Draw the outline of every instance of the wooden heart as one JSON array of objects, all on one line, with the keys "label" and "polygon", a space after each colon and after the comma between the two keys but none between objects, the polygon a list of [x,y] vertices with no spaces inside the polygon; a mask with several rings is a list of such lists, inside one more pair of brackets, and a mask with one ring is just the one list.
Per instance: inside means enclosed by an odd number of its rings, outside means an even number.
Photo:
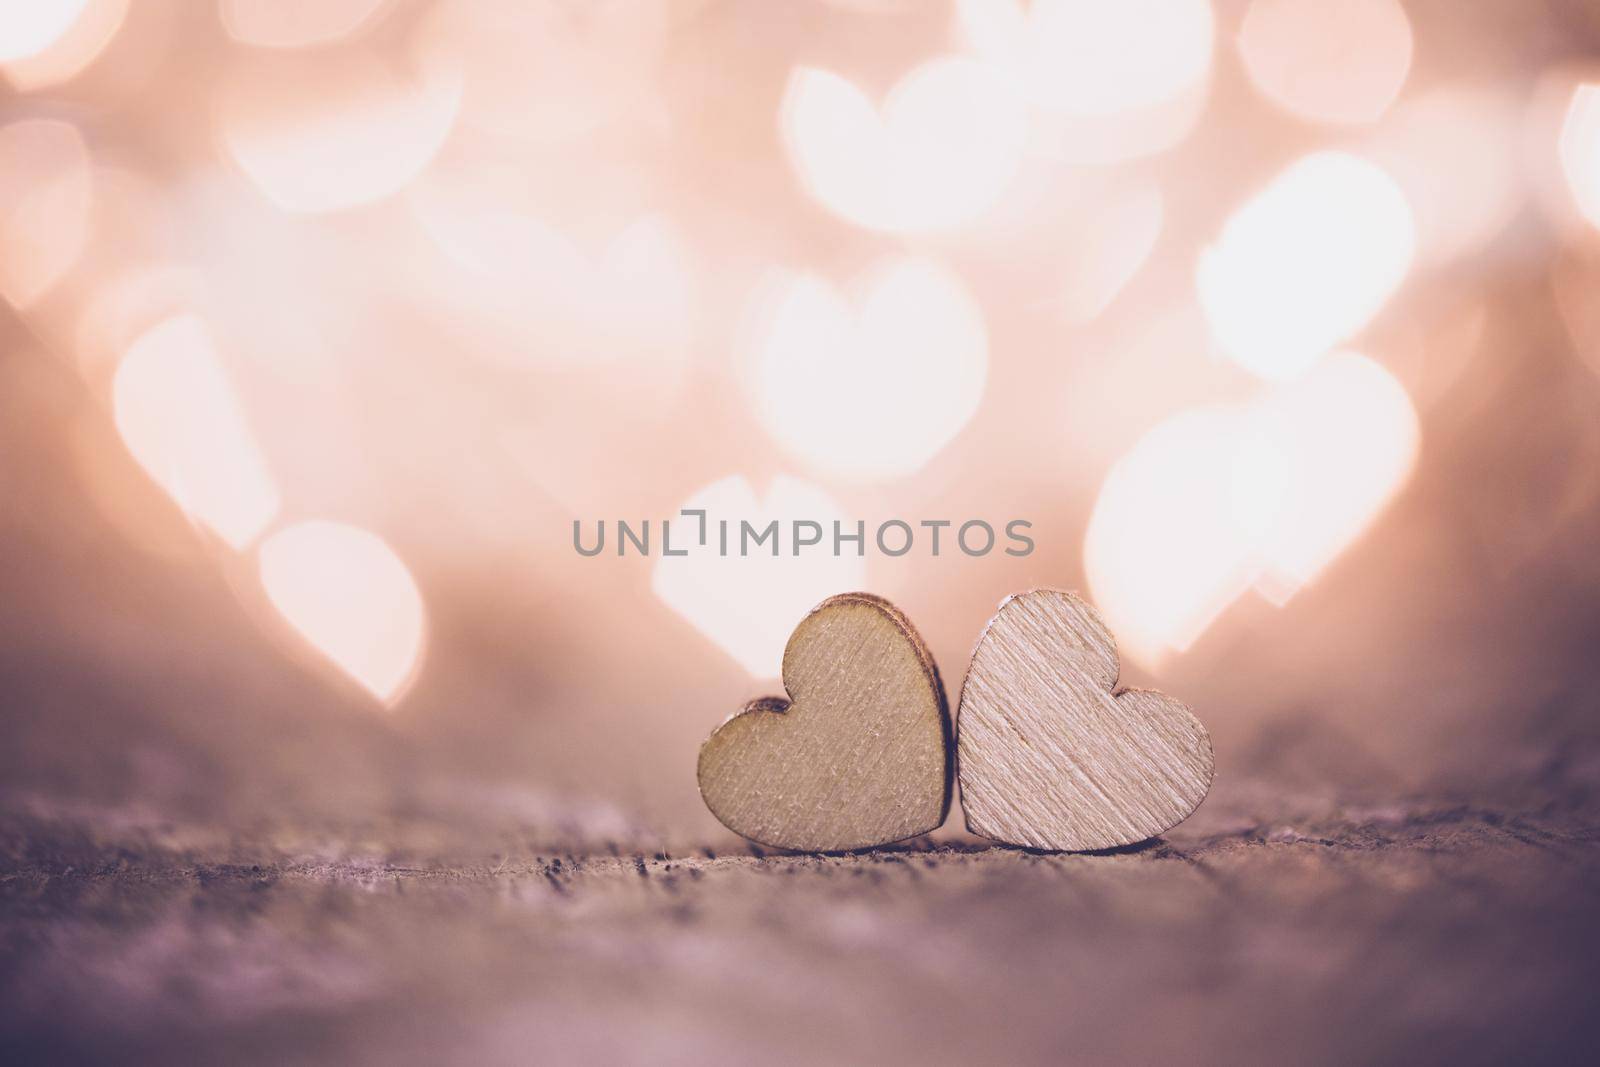
[{"label": "wooden heart", "polygon": [[957,721],[961,801],[969,831],[1004,843],[1056,850],[1093,850],[1131,844],[1160,834],[1189,816],[1208,793],[1215,765],[1208,732],[1185,705],[1156,691],[1115,688],[1119,671],[1115,642],[1095,609],[1076,595],[1055,590],[1038,590],[1006,598],[980,638],[962,689]]},{"label": "wooden heart", "polygon": [[905,616],[886,600],[866,593],[846,593],[824,600],[799,623],[787,643],[781,667],[787,697],[758,698],[716,729],[700,748],[698,780],[706,806],[730,830],[761,844],[810,852],[868,848],[928,832],[943,824],[951,801],[951,726],[944,689],[930,652]]}]

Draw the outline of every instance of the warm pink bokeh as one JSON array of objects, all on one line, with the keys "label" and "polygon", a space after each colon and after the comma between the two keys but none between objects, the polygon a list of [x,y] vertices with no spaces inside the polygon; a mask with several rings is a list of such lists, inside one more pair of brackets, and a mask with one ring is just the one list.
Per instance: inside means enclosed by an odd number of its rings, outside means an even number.
[{"label": "warm pink bokeh", "polygon": [[[1475,755],[1514,740],[1592,646],[1600,505],[1600,233],[1600,22],[1575,5],[1341,3],[1339,18],[1310,0],[1082,2],[544,3],[39,0],[0,7],[0,282],[11,643],[8,790],[33,798],[61,788],[107,805],[254,812],[278,803],[357,814],[402,797],[545,797],[644,814],[679,833],[719,833],[696,801],[691,766],[703,734],[771,682],[786,633],[809,604],[849,586],[892,597],[930,638],[953,691],[982,622],[1006,593],[1039,584],[1086,590],[1120,635],[1129,680],[1159,682],[1199,709],[1217,736],[1220,773],[1243,766],[1263,728],[1315,718],[1422,780],[1470,773]],[[1036,551],[1025,557],[955,551],[740,559],[575,553],[571,524],[660,522],[699,505],[726,519],[882,520],[1030,520]]]}]

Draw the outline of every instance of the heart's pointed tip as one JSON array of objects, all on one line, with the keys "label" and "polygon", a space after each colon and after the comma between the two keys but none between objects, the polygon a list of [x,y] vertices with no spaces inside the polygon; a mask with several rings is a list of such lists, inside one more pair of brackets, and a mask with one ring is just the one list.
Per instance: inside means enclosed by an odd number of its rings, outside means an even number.
[{"label": "heart's pointed tip", "polygon": [[1003,834],[969,830],[1000,847],[1036,855],[1111,856],[1152,853],[1171,848],[1163,835],[1185,820],[1180,820],[1163,829],[1143,836],[1128,834],[1108,836],[1049,838],[1043,835],[1030,835],[1027,840],[1012,840]]},{"label": "heart's pointed tip", "polygon": [[728,829],[742,838],[751,852],[761,858],[767,849],[787,856],[827,856],[842,857],[866,854],[893,846],[910,846],[920,843],[923,851],[932,851],[936,845],[928,838],[941,824],[913,832],[894,830],[864,838],[826,839],[799,839],[780,840],[779,836],[756,836],[723,823]]}]

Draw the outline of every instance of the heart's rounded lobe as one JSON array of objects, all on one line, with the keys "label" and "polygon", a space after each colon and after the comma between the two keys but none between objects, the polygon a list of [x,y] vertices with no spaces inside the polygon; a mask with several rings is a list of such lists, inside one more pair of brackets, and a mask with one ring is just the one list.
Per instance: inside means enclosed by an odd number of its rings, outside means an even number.
[{"label": "heart's rounded lobe", "polygon": [[789,696],[758,699],[714,731],[701,748],[697,776],[707,808],[729,829],[763,845],[809,851],[836,851],[871,847],[929,832],[942,824],[949,810],[952,777],[951,726],[943,686],[930,652],[904,615],[886,601],[870,594],[850,593],[829,598],[812,611],[791,634],[783,659],[783,681]]}]

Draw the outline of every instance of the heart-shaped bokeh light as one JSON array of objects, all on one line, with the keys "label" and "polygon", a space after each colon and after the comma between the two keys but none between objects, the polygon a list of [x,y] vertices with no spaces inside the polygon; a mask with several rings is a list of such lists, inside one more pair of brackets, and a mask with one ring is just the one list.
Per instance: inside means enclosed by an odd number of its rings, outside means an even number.
[{"label": "heart-shaped bokeh light", "polygon": [[[778,677],[785,643],[796,622],[827,596],[863,587],[865,564],[852,543],[839,553],[833,552],[834,522],[846,523],[844,533],[855,534],[855,524],[847,521],[842,508],[820,489],[786,475],[775,478],[763,498],[758,499],[748,480],[735,474],[694,493],[681,507],[706,511],[706,542],[700,543],[699,521],[691,515],[670,520],[672,550],[687,549],[688,555],[660,556],[655,565],[651,586],[660,599],[756,678]],[[775,519],[779,524],[778,543],[770,540],[741,556],[741,523],[748,521],[758,534]],[[819,524],[824,541],[794,554],[790,524],[797,520]],[[721,521],[728,522],[728,552],[722,553]]]},{"label": "heart-shaped bokeh light", "polygon": [[[1249,529],[1265,527],[1276,504],[1274,498],[1259,506],[1249,484],[1235,488],[1233,469],[1244,438],[1244,422],[1230,410],[1205,409],[1180,413],[1151,428],[1111,469],[1102,486],[1085,534],[1084,561],[1090,591],[1126,654],[1150,664],[1169,648],[1181,650],[1193,642],[1222,610],[1250,586],[1254,576]],[[1244,471],[1246,477],[1272,473],[1258,469]]]},{"label": "heart-shaped bokeh light", "polygon": [[380,537],[361,528],[328,520],[313,520],[286,527],[264,540],[259,551],[260,578],[269,600],[301,636],[380,701],[392,704],[404,692],[418,665],[425,633],[425,616],[422,598],[406,565]]},{"label": "heart-shaped bokeh light", "polygon": [[1016,0],[960,0],[957,11],[969,36],[981,54],[1011,61],[1034,102],[1059,110],[1087,114],[1106,114],[1139,110],[1177,97],[1207,76],[1211,63],[1214,18],[1208,0],[1037,0],[1025,6]]},{"label": "heart-shaped bokeh light", "polygon": [[1316,359],[1366,325],[1403,281],[1411,265],[1416,237],[1411,208],[1394,179],[1372,162],[1345,152],[1325,151],[1306,156],[1289,166],[1227,220],[1216,242],[1203,252],[1197,270],[1198,294],[1217,345],[1234,361],[1265,379],[1286,379],[1305,372]]},{"label": "heart-shaped bokeh light", "polygon": [[250,544],[278,514],[280,496],[237,396],[204,324],[193,315],[179,315],[154,325],[131,344],[116,369],[112,389],[113,412],[118,432],[136,460],[182,509],[237,549]]},{"label": "heart-shaped bokeh light", "polygon": [[1366,529],[1408,478],[1420,442],[1417,415],[1401,384],[1381,365],[1354,353],[1334,353],[1297,381],[1272,388],[1248,405],[1187,411],[1152,428],[1107,474],[1085,535],[1085,568],[1095,600],[1130,653],[1147,664],[1190,645],[1231,602],[1253,586],[1279,604],[1315,576]]},{"label": "heart-shaped bokeh light", "polygon": [[460,98],[460,76],[444,68],[434,68],[416,84],[410,83],[372,53],[353,47],[334,54],[323,51],[264,53],[234,67],[217,100],[221,141],[232,159],[264,195],[284,210],[296,212],[334,211],[373,201],[399,190],[421,171],[443,143],[454,122]]},{"label": "heart-shaped bokeh light", "polygon": [[879,230],[912,231],[952,227],[975,218],[997,200],[1018,170],[1026,141],[1027,126],[1023,104],[1011,81],[986,65],[969,59],[942,57],[909,71],[891,90],[880,108],[858,87],[837,73],[815,68],[798,68],[791,76],[782,106],[781,128],[787,152],[807,191],[828,209],[858,225]]},{"label": "heart-shaped bokeh light", "polygon": [[1411,474],[1420,442],[1420,426],[1414,405],[1401,383],[1382,364],[1352,353],[1336,353],[1321,361],[1313,372],[1271,393],[1258,413],[1260,425],[1250,447],[1267,449],[1267,462],[1282,473],[1281,498],[1257,539],[1268,571],[1257,582],[1257,589],[1280,603],[1308,583],[1367,528]]},{"label": "heart-shaped bokeh light", "polygon": [[845,479],[874,480],[909,474],[921,468],[962,429],[979,406],[987,376],[988,344],[982,313],[956,275],[928,259],[899,258],[881,263],[861,276],[850,299],[821,277],[801,274],[774,281],[753,315],[749,379],[758,416],[767,430],[788,453],[820,473]]},{"label": "heart-shaped bokeh light", "polygon": [[1016,83],[1034,111],[1034,125],[1053,154],[1075,162],[1108,163],[1166,150],[1188,135],[1203,108],[1208,87],[1214,40],[1214,16],[1208,0],[1036,0],[1025,8],[1018,0],[960,0],[956,8],[956,31],[988,65]]}]

